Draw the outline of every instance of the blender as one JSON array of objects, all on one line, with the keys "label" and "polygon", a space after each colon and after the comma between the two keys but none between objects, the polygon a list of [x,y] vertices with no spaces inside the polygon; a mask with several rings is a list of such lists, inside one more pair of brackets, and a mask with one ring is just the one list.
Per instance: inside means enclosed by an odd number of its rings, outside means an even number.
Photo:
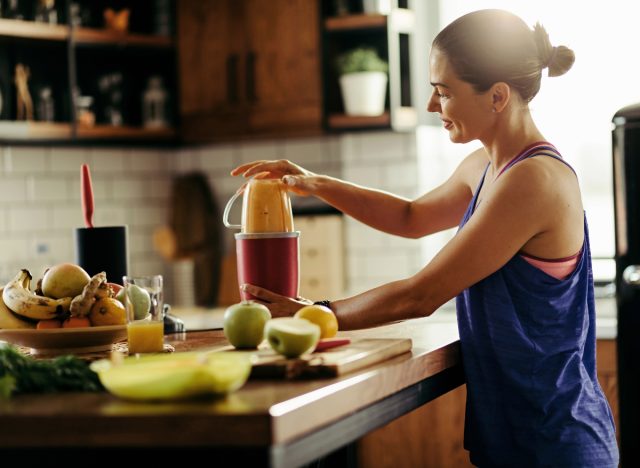
[{"label": "blender", "polygon": [[[259,286],[287,297],[298,298],[299,288],[299,231],[294,231],[293,218],[290,200],[285,186],[280,179],[259,179],[253,178],[246,185],[244,191],[239,191],[228,201],[223,214],[224,225],[231,229],[240,229],[240,233],[235,233],[238,277],[239,285],[248,284]],[[231,208],[235,201],[241,195],[243,195],[241,224],[231,224],[228,219]],[[253,296],[241,290],[240,295],[243,300],[253,299]]]}]

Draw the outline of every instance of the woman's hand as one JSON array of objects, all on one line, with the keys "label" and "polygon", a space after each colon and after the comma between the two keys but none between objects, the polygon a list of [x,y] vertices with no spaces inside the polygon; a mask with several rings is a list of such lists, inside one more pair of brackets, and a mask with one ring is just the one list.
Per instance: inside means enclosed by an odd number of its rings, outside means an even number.
[{"label": "woman's hand", "polygon": [[317,189],[321,176],[307,170],[287,160],[260,160],[247,163],[237,167],[231,171],[231,176],[236,176],[241,175],[246,178],[253,177],[258,179],[265,178],[281,178],[285,184],[287,184],[290,191],[303,196],[313,195]]},{"label": "woman's hand", "polygon": [[269,308],[274,318],[277,317],[291,316],[301,308],[304,306],[312,304],[310,300],[300,297],[294,299],[284,296],[278,294],[263,288],[253,285],[245,284],[240,288],[245,292],[254,296],[254,301],[261,303]]}]

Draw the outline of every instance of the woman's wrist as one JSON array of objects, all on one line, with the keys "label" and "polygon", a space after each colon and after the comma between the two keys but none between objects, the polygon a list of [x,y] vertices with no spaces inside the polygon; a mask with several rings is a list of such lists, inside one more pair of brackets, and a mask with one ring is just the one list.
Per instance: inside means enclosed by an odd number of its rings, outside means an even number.
[{"label": "woman's wrist", "polygon": [[312,304],[316,305],[320,305],[328,308],[331,309],[331,302],[328,300],[319,300],[321,301],[316,301]]}]

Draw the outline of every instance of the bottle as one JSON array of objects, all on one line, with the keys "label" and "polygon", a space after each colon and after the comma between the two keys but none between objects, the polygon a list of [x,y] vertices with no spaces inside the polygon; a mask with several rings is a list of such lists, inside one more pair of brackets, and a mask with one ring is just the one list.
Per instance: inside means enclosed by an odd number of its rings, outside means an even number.
[{"label": "bottle", "polygon": [[167,92],[162,84],[162,78],[158,76],[151,76],[148,81],[148,85],[143,97],[143,123],[146,128],[158,128],[168,126],[166,116]]},{"label": "bottle", "polygon": [[55,0],[39,0],[38,3],[34,19],[36,23],[37,22],[52,24],[58,24],[57,12],[55,8]]},{"label": "bottle", "polygon": [[37,106],[37,114],[38,120],[45,122],[53,122],[55,119],[55,112],[54,101],[52,95],[52,90],[50,86],[43,86],[39,92],[39,98]]}]

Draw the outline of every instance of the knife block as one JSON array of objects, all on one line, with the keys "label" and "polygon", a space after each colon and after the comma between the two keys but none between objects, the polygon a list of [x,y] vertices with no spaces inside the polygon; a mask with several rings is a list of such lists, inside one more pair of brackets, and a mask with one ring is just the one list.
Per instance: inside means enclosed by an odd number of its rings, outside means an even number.
[{"label": "knife block", "polygon": [[127,244],[128,234],[128,226],[107,226],[109,227],[76,228],[75,233],[75,253],[76,263],[86,270],[88,274],[92,276],[102,271],[106,272],[107,280],[114,283],[122,284],[124,276],[128,275],[128,260],[129,256]]}]

